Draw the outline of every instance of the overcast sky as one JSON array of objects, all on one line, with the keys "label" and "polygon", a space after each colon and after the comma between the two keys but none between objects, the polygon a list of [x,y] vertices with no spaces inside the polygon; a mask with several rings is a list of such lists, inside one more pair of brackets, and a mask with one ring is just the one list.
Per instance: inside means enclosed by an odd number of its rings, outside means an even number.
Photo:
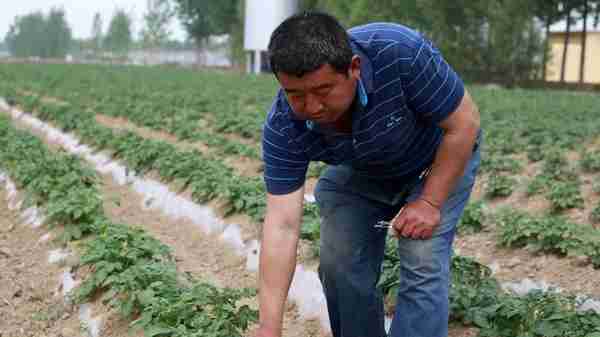
[{"label": "overcast sky", "polygon": [[[133,28],[136,39],[140,30],[143,26],[143,15],[146,10],[146,0],[104,0],[96,1],[74,0],[0,0],[0,41],[3,39],[14,19],[15,15],[25,15],[37,10],[42,10],[46,15],[51,7],[63,7],[66,13],[66,17],[73,32],[74,38],[87,38],[91,35],[91,31],[94,14],[100,11],[103,21],[103,30],[106,31],[109,22],[114,12],[115,8],[123,8],[134,18]],[[185,39],[185,33],[180,27],[179,23],[174,20],[171,29],[174,38]]]}]

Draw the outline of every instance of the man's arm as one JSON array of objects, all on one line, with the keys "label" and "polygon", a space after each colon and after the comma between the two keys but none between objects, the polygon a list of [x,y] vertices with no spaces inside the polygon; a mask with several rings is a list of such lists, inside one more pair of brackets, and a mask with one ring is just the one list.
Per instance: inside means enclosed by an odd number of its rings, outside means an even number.
[{"label": "man's arm", "polygon": [[431,171],[425,183],[421,198],[440,208],[446,200],[450,192],[459,178],[463,175],[467,163],[471,156],[473,147],[475,143],[480,126],[480,119],[478,109],[467,90],[465,88],[465,93],[457,109],[438,125],[445,130],[444,135],[433,162]]},{"label": "man's arm", "polygon": [[429,239],[441,219],[441,208],[457,181],[463,174],[468,161],[470,159],[480,126],[479,112],[469,93],[465,89],[465,93],[458,107],[438,125],[444,129],[443,139],[437,151],[432,165],[432,169],[425,183],[421,196],[416,200],[410,203],[393,219],[394,227],[394,234],[415,239]]},{"label": "man's arm", "polygon": [[267,194],[267,209],[262,231],[262,239],[260,255],[259,276],[259,313],[260,327],[256,337],[281,337],[284,308],[296,264],[297,246],[300,233],[304,195],[304,186],[296,191],[285,195],[279,195]]}]

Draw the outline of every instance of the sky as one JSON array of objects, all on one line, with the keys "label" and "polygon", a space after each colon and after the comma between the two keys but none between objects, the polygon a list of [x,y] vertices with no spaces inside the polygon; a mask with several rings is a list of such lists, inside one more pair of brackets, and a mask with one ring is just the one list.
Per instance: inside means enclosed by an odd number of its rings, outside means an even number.
[{"label": "sky", "polygon": [[[143,26],[143,16],[146,9],[146,0],[104,0],[96,1],[74,0],[0,0],[0,41],[3,40],[10,26],[14,21],[15,16],[20,15],[25,15],[37,10],[41,10],[45,15],[53,7],[61,7],[65,9],[66,17],[75,38],[90,38],[93,19],[96,12],[100,12],[103,20],[103,30],[105,33],[110,20],[116,8],[121,8],[126,10],[133,18],[133,30],[137,39],[139,32]],[[185,39],[185,33],[176,20],[173,21],[170,29],[173,33],[172,37],[181,40]]]}]

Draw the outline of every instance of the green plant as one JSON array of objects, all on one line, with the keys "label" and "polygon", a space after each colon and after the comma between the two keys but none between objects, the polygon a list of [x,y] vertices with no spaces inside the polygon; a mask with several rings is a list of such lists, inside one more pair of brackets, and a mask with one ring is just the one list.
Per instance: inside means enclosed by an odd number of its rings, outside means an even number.
[{"label": "green plant", "polygon": [[465,208],[461,218],[457,226],[460,232],[467,233],[473,233],[481,231],[483,229],[483,225],[485,218],[484,209],[484,205],[483,201],[479,200],[480,201],[469,202]]},{"label": "green plant", "polygon": [[600,151],[590,152],[584,151],[580,160],[580,165],[585,172],[599,172],[600,170]]},{"label": "green plant", "polygon": [[582,208],[584,203],[583,197],[580,192],[579,185],[577,181],[569,181],[565,182],[561,181],[557,181],[550,187],[550,191],[548,195],[548,198],[552,205],[552,211],[558,212],[566,209],[577,208]]},{"label": "green plant", "polygon": [[598,203],[594,208],[590,214],[590,220],[595,223],[600,223],[600,203]]},{"label": "green plant", "polygon": [[301,229],[300,238],[310,241],[312,248],[314,256],[319,256],[320,252],[320,219],[318,215],[318,206],[314,203],[310,203],[305,208],[302,227]]},{"label": "green plant", "polygon": [[595,193],[600,194],[600,181],[594,181],[592,187],[592,191]]},{"label": "green plant", "polygon": [[516,184],[516,180],[513,178],[508,176],[492,174],[490,175],[486,184],[485,191],[485,195],[490,198],[503,197],[507,197],[511,195]]}]

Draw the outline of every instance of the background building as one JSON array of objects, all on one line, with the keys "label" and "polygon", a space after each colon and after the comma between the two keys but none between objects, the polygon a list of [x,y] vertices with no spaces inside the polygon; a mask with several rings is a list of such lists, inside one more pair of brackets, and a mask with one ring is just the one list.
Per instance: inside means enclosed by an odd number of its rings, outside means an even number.
[{"label": "background building", "polygon": [[[589,26],[587,32],[583,82],[596,84],[600,83],[600,27],[594,28]],[[561,70],[566,31],[563,24],[552,28],[549,38],[549,60],[546,67],[546,80],[556,82],[560,81],[561,77]],[[583,30],[581,24],[574,26],[571,31],[566,56],[564,82],[579,82],[581,61],[581,57],[583,42]]]}]

